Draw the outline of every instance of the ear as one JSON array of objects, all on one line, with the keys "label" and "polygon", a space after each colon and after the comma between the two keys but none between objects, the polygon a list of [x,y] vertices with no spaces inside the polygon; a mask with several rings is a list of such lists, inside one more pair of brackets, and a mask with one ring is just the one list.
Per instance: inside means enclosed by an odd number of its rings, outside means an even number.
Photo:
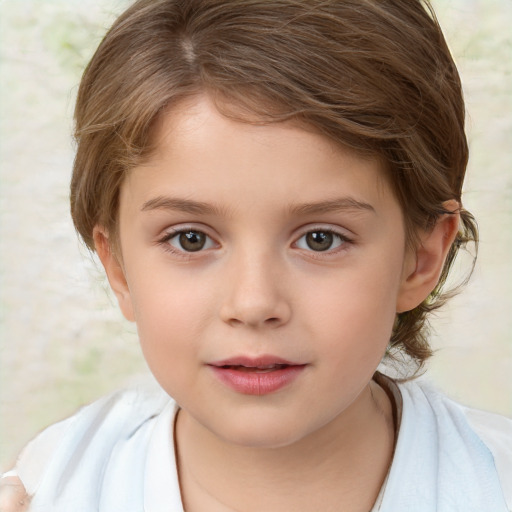
[{"label": "ear", "polygon": [[411,250],[405,260],[402,281],[397,300],[396,311],[399,313],[412,310],[424,301],[436,286],[439,280],[447,255],[458,232],[460,216],[459,211],[460,205],[455,199],[443,203],[444,209],[452,213],[442,214],[432,229],[427,232],[421,233],[419,246],[415,250]]},{"label": "ear", "polygon": [[107,231],[102,226],[95,226],[93,233],[93,237],[96,251],[104,268],[111,287],[116,296],[121,310],[126,319],[133,322],[135,320],[129,287],[125,276],[125,272],[122,264],[112,250],[112,244],[110,243]]}]

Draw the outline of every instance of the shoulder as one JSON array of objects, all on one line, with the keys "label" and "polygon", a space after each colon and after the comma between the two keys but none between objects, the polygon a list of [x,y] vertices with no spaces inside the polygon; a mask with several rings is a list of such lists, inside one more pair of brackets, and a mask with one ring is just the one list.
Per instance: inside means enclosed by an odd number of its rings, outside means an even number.
[{"label": "shoulder", "polygon": [[492,454],[508,506],[512,511],[512,419],[496,414],[486,412],[479,410],[463,407],[464,412],[468,422],[478,436],[488,448]]},{"label": "shoulder", "polygon": [[103,467],[117,445],[135,436],[137,432],[144,430],[144,426],[160,413],[171,400],[161,389],[151,385],[116,392],[102,398],[82,408],[72,416],[47,428],[28,444],[19,457],[15,470],[21,479],[30,496],[36,493],[50,473],[53,480],[61,476],[66,477],[76,468],[82,468],[86,463],[97,468]]},{"label": "shoulder", "polygon": [[[512,419],[499,415],[467,407],[456,402],[435,388],[430,382],[421,379],[397,385],[404,400],[404,408],[409,408],[408,415],[413,414],[420,416],[427,410],[435,416],[435,428],[438,434],[438,442],[440,449],[450,452],[452,456],[460,454],[463,445],[474,454],[487,452],[492,465],[492,469],[497,475],[508,509],[512,510]],[[458,442],[453,442],[456,437]]]}]

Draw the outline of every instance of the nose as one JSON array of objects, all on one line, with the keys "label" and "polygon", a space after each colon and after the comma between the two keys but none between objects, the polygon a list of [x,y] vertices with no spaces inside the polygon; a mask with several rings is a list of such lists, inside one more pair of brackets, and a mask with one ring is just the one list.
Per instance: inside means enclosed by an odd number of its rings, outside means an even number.
[{"label": "nose", "polygon": [[255,328],[274,328],[287,324],[291,317],[291,305],[285,290],[284,272],[282,266],[273,258],[263,254],[248,254],[230,260],[230,268],[224,288],[225,292],[220,311],[221,319],[233,327],[244,326]]}]

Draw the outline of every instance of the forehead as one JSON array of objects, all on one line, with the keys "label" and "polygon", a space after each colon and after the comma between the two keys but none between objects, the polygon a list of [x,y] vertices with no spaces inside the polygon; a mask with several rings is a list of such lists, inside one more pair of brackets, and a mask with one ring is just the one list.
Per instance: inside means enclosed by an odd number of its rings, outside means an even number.
[{"label": "forehead", "polygon": [[131,200],[143,204],[163,195],[222,204],[226,208],[247,208],[254,203],[270,207],[276,204],[286,207],[294,204],[332,200],[347,197],[359,203],[374,204],[382,208],[395,204],[383,166],[377,158],[363,157],[337,144],[310,128],[293,121],[266,124],[233,120],[221,114],[207,96],[200,96],[180,103],[160,117],[155,125],[153,135],[153,152],[147,161],[130,173],[123,187],[124,196],[130,191]]}]

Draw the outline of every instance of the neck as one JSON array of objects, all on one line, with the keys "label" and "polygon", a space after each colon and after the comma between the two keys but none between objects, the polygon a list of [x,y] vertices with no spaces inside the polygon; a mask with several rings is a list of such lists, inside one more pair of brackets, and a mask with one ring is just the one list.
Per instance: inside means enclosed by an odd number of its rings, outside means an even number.
[{"label": "neck", "polygon": [[372,381],[351,406],[323,428],[290,445],[277,448],[259,448],[236,445],[220,439],[194,420],[186,411],[180,411],[176,427],[180,481],[186,512],[206,511],[217,512],[275,510],[301,512],[340,510],[368,512],[373,506],[390,465],[394,446],[394,429],[391,403],[384,390]]}]

